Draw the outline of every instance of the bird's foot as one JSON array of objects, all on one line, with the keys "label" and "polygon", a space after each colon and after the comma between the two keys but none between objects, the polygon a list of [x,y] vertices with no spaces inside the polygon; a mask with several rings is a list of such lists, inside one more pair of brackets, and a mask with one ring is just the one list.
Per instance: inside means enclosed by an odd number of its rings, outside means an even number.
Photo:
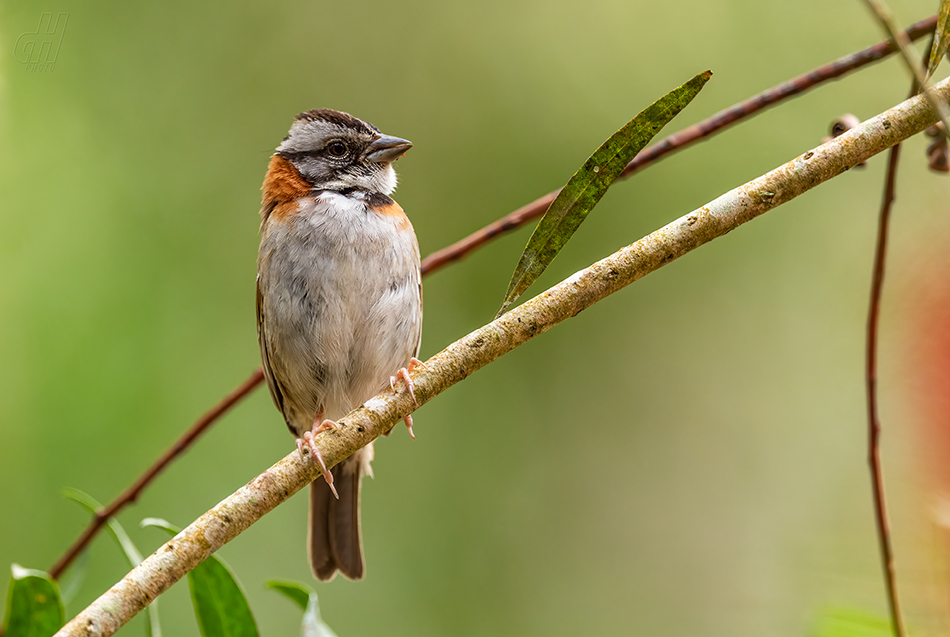
[{"label": "bird's foot", "polygon": [[[425,369],[424,363],[413,356],[410,360],[408,367],[400,368],[395,375],[390,377],[390,384],[391,388],[395,393],[396,389],[395,385],[398,378],[403,381],[413,400],[414,404],[419,405],[414,392],[415,387],[410,375],[412,371],[418,367]],[[404,420],[412,439],[416,439],[415,438],[412,428],[413,421],[411,415],[407,415]]]},{"label": "bird's foot", "polygon": [[303,455],[305,446],[311,457],[320,467],[324,478],[334,496],[339,500],[339,496],[333,482],[333,477],[328,469],[316,444],[315,437],[318,434],[328,429],[338,429],[338,425],[333,421],[327,419],[322,420],[319,416],[314,422],[312,431],[304,432],[303,437],[296,440],[296,445],[299,452]]}]

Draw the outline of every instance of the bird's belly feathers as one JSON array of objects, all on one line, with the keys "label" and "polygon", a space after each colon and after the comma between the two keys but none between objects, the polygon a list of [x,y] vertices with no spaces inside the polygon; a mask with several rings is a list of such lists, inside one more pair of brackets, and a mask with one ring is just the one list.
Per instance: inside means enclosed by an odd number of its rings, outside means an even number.
[{"label": "bird's belly feathers", "polygon": [[[259,263],[259,285],[261,290],[262,338],[266,338],[274,379],[283,392],[285,419],[299,434],[309,429],[318,410],[323,412],[323,418],[338,419],[389,385],[389,378],[418,352],[422,319],[418,245],[412,232],[399,231],[399,220],[377,214],[358,201],[336,194],[325,193],[320,198],[304,200],[291,225],[272,228],[262,239]],[[328,195],[337,199],[326,205]]]}]

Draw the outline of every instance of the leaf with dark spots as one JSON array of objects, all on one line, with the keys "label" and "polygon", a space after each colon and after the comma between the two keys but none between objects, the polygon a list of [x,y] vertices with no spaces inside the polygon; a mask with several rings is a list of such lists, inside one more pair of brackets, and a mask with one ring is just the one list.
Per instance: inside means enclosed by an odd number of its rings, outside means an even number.
[{"label": "leaf with dark spots", "polygon": [[556,197],[530,237],[512,277],[501,308],[496,316],[501,316],[541,274],[554,259],[626,166],[660,129],[682,110],[698,93],[711,76],[707,70],[658,100],[639,114],[602,144],[572,177]]}]

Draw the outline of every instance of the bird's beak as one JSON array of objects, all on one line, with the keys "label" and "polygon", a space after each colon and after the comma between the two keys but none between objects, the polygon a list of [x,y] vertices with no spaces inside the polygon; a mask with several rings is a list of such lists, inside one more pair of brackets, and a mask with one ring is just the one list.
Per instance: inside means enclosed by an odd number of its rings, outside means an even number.
[{"label": "bird's beak", "polygon": [[371,162],[378,163],[387,163],[395,161],[413,145],[407,140],[392,136],[382,135],[368,146],[365,156],[365,158]]}]

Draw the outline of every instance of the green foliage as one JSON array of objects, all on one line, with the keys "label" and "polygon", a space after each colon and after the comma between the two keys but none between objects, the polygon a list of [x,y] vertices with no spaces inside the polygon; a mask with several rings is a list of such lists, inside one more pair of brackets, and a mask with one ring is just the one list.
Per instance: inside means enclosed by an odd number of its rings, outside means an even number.
[{"label": "green foliage", "polygon": [[541,274],[559,253],[626,166],[636,155],[667,123],[687,106],[713,74],[707,70],[656,101],[641,112],[600,146],[569,180],[552,203],[530,237],[514,272],[498,316],[504,313]]},{"label": "green foliage", "polygon": [[[211,555],[188,573],[188,582],[200,630],[203,637],[258,637],[259,633],[244,592],[229,568],[216,555]],[[163,520],[155,518],[146,518],[141,525],[159,527],[173,536],[181,530]]]},{"label": "green foliage", "polygon": [[[141,563],[143,557],[122,526],[114,517],[110,517],[105,524],[125,555],[130,565],[134,567]],[[102,509],[102,505],[91,496],[77,489],[68,488],[64,491],[64,495],[68,498],[80,504],[92,513],[95,514],[98,510]]]},{"label": "green foliage", "polygon": [[[258,637],[259,633],[244,592],[229,568],[216,555],[211,555],[188,574],[188,582],[197,621],[203,637]],[[13,578],[9,589],[5,630],[6,637],[46,637],[56,632],[64,623],[64,610],[56,583],[47,574],[13,565]],[[321,620],[316,592],[302,583],[275,581],[268,582],[267,586],[282,593],[297,604],[303,612],[302,633],[305,637],[336,637],[335,633]],[[114,518],[109,518],[105,524],[133,568],[142,562],[142,555],[120,523]],[[75,489],[67,489],[65,495],[94,514],[103,506],[86,493]],[[159,637],[161,633],[158,618],[156,598],[146,609],[149,619],[146,629],[148,637]],[[143,527],[158,527],[173,535],[181,531],[163,519],[147,518],[141,522]]]},{"label": "green foliage", "polygon": [[56,632],[64,623],[64,610],[56,583],[44,572],[24,568],[15,564],[11,567],[12,577],[9,589],[5,616],[4,633],[6,637],[48,637]]},{"label": "green foliage", "polygon": [[311,587],[295,582],[276,580],[272,580],[265,583],[265,588],[275,590],[281,593],[296,604],[303,611],[307,610],[308,605],[311,595],[316,595]]},{"label": "green foliage", "polygon": [[[129,564],[133,568],[142,562],[143,557],[123,527],[113,516],[107,520],[106,525],[111,534],[122,550]],[[65,490],[64,495],[68,498],[78,503],[94,514],[104,507],[91,496],[79,490],[70,488]],[[146,607],[146,613],[148,620],[146,627],[146,634],[150,637],[161,637],[161,629],[159,619],[159,613],[158,598]],[[78,576],[81,580],[82,572]]]},{"label": "green foliage", "polygon": [[[259,633],[244,592],[229,568],[216,555],[211,555],[188,574],[188,582],[197,621],[203,637],[258,637]],[[45,573],[13,564],[12,579],[9,589],[4,630],[5,637],[48,637],[64,625],[65,613],[56,582]],[[273,580],[267,583],[267,587],[278,591],[297,604],[303,613],[301,634],[305,637],[336,637],[335,633],[321,620],[317,595],[312,588],[300,583]],[[134,567],[141,563],[143,557],[115,517],[107,520],[107,527],[123,551],[130,565]],[[103,507],[94,498],[78,490],[68,489],[65,496],[94,513]],[[150,637],[158,637],[161,633],[158,622],[157,599],[146,608],[150,619],[145,629]],[[181,531],[163,519],[147,518],[141,522],[143,527],[158,527],[173,535]]]}]

